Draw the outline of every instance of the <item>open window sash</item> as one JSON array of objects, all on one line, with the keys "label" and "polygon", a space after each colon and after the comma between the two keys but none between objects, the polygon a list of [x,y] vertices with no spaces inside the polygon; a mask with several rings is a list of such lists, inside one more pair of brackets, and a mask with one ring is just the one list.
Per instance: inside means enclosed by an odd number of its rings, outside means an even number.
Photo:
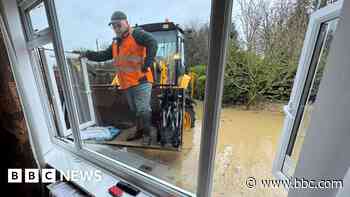
[{"label": "open window sash", "polygon": [[279,148],[277,152],[273,166],[273,172],[276,177],[280,179],[287,179],[293,176],[297,163],[291,157],[291,153],[295,145],[295,141],[299,126],[303,117],[306,103],[305,102],[310,95],[312,85],[314,81],[320,56],[323,51],[328,34],[328,30],[325,27],[331,22],[339,18],[341,7],[342,9],[342,0],[316,11],[311,15],[302,50],[300,59],[289,102],[284,108],[285,117]]},{"label": "open window sash", "polygon": [[[96,119],[93,101],[92,95],[87,68],[86,60],[80,59],[78,55],[70,53],[66,53],[67,64],[66,65],[70,67],[69,69],[71,74],[73,90],[73,100],[76,104],[78,109],[79,129],[82,130],[92,126],[96,124]],[[67,136],[72,134],[72,129],[67,127],[65,120],[65,114],[68,109],[66,109],[65,100],[55,99],[56,103],[55,103],[59,110],[59,120],[61,128],[63,128],[63,135]],[[54,71],[50,71],[50,80],[56,81]],[[56,87],[53,92],[55,98],[59,98],[59,93]],[[47,64],[47,60],[42,63]],[[43,55],[40,56],[44,57]]]},{"label": "open window sash", "polygon": [[[66,54],[67,61],[71,62],[75,60],[75,64],[67,63],[68,67],[69,66],[75,67],[70,69],[73,80],[74,94],[73,100],[77,104],[79,113],[78,112],[79,122],[79,129],[82,130],[96,124],[96,119],[91,89],[90,86],[88,73],[85,60],[80,60],[78,55],[74,54]],[[47,68],[46,73],[49,79],[47,80],[51,90],[52,90],[51,94],[53,95],[55,105],[59,124],[59,126],[63,132],[63,136],[67,136],[72,134],[72,129],[67,127],[65,115],[68,109],[66,107],[65,101],[63,97],[59,93],[60,90],[53,84],[57,84],[57,77],[54,69],[48,66],[48,61],[45,55],[44,49],[39,49],[39,52],[41,59],[44,68]]]}]

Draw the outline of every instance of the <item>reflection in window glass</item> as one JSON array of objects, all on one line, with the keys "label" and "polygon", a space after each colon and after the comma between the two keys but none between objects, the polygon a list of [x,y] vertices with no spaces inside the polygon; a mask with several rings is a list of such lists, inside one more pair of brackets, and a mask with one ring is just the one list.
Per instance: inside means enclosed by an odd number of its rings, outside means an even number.
[{"label": "reflection in window glass", "polygon": [[321,26],[318,42],[317,42],[314,54],[309,70],[305,86],[303,91],[303,95],[300,102],[298,111],[297,116],[293,130],[296,129],[296,136],[291,141],[287,151],[288,155],[290,155],[293,161],[293,162],[297,163],[306,132],[309,126],[310,118],[314,104],[317,99],[317,95],[326,64],[329,51],[331,44],[333,40],[335,31],[337,26],[338,20],[333,20],[326,23]]},{"label": "reflection in window glass", "polygon": [[48,27],[48,23],[46,13],[45,6],[43,2],[42,2],[29,11],[30,23],[31,21],[32,28],[34,32],[39,32],[39,31],[44,29]]},{"label": "reflection in window glass", "polygon": [[[195,105],[193,101],[195,97],[188,89],[196,84],[190,82],[191,77],[189,72],[184,75],[184,42],[179,41],[179,35],[184,38],[186,31],[181,28],[189,25],[193,18],[204,20],[205,24],[209,23],[210,1],[200,2],[193,0],[180,2],[167,2],[160,0],[154,0],[153,5],[157,5],[157,13],[154,12],[155,7],[147,3],[136,1],[113,1],[109,0],[103,3],[95,1],[75,1],[61,0],[55,2],[67,65],[70,69],[74,92],[74,96],[77,103],[80,123],[80,135],[84,147],[103,154],[144,172],[192,192],[196,192],[197,172],[200,137],[200,116],[202,109],[202,104]],[[113,30],[119,26],[108,26],[112,13],[118,10],[125,11],[132,31],[122,36]],[[153,42],[146,40],[156,40],[158,49],[154,54],[154,61],[147,72],[141,72],[140,68],[146,61],[144,52],[140,51],[141,55],[136,52],[138,46],[152,48]],[[201,7],[201,12],[193,13],[188,4]],[[111,47],[112,42],[121,39],[115,37],[123,38],[115,46],[114,51]],[[75,57],[78,51],[83,52],[86,58]],[[149,76],[153,76],[154,84],[145,83],[145,79],[150,82]],[[179,10],[188,15],[187,17],[178,16]],[[204,65],[207,59],[202,58],[198,64]],[[126,54],[127,46],[131,47],[127,52],[132,54]],[[207,58],[209,54],[198,55]],[[149,33],[144,35],[141,29]],[[201,78],[205,77],[205,73],[201,73]],[[193,46],[194,51],[198,46]],[[168,16],[171,20],[165,20]]]}]

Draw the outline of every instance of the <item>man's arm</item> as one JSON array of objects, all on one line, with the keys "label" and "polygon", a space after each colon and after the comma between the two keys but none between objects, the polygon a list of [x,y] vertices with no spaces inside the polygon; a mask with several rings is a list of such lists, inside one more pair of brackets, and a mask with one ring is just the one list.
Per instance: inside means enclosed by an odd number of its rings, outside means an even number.
[{"label": "man's arm", "polygon": [[113,58],[112,53],[112,46],[111,44],[108,48],[102,51],[94,52],[96,51],[89,51],[84,52],[83,56],[92,61],[102,62],[103,61],[111,60]]},{"label": "man's arm", "polygon": [[157,53],[158,48],[158,44],[154,37],[153,38],[152,34],[140,29],[135,29],[133,32],[133,36],[138,44],[142,45],[146,47],[146,53],[145,66],[148,67],[152,66]]}]

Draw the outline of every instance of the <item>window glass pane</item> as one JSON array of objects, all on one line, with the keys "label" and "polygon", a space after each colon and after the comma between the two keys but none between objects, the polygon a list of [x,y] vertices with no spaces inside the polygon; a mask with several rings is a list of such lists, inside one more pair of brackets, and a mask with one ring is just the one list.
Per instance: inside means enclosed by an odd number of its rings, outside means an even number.
[{"label": "window glass pane", "polygon": [[74,99],[77,105],[78,111],[78,116],[80,124],[83,124],[88,122],[93,121],[91,115],[90,110],[89,97],[91,97],[91,92],[88,83],[89,83],[88,78],[88,77],[85,73],[86,68],[84,68],[79,58],[75,58],[77,56],[70,53],[65,53],[67,61],[67,65],[70,67],[71,73],[71,78],[72,82]]},{"label": "window glass pane", "polygon": [[297,114],[297,116],[294,127],[297,129],[297,133],[295,137],[291,141],[288,150],[293,162],[297,163],[306,132],[309,126],[311,116],[314,105],[317,100],[317,95],[324,71],[328,56],[330,47],[333,40],[335,31],[337,26],[338,20],[333,20],[326,23],[321,26],[318,43],[316,44],[315,53],[312,60],[306,82],[301,100],[299,107],[300,113]]},{"label": "window glass pane", "polygon": [[39,32],[39,31],[44,29],[48,27],[48,23],[46,13],[45,6],[43,2],[42,2],[29,11],[29,17],[31,22],[32,28],[34,32]]},{"label": "window glass pane", "polygon": [[[107,1],[102,3],[95,1],[75,1],[61,0],[55,2],[67,64],[71,72],[75,99],[77,103],[80,122],[80,133],[83,143],[83,148],[88,148],[108,156],[118,161],[192,192],[196,191],[197,173],[199,150],[202,107],[202,100],[196,105],[192,102],[198,98],[203,98],[205,75],[208,54],[208,26],[210,11],[210,0],[200,1],[193,0],[178,2],[166,2],[159,0],[155,0],[151,2],[127,1]],[[132,29],[127,35],[132,37],[125,37],[116,45],[114,59],[112,50],[108,50],[117,35],[112,26],[108,26],[112,13],[118,10],[124,11],[127,15],[129,24]],[[149,65],[152,73],[146,74],[146,79],[152,74],[154,79],[154,84],[144,83],[144,73],[140,72],[140,66],[147,62],[143,57],[145,52],[135,50],[153,44],[147,41],[147,35],[157,41],[158,49],[155,53],[154,63]],[[188,54],[190,64],[186,65],[188,72],[184,75],[186,50],[182,50],[178,37],[179,34],[185,37],[185,48],[191,48]],[[84,53],[88,58],[79,59],[76,55],[79,51]],[[191,25],[192,20],[198,20],[202,27]],[[194,14],[191,9],[200,7],[201,11]],[[127,70],[132,67],[137,68],[136,72]],[[131,135],[138,138],[127,140]],[[195,39],[200,40],[201,44],[197,45]],[[150,34],[145,35],[141,30],[142,29]],[[190,35],[184,32],[195,32]],[[157,8],[157,15],[153,12]],[[172,20],[165,20],[166,16]],[[187,80],[192,77],[191,83]],[[198,87],[202,90],[197,92]],[[186,46],[188,40],[189,46]]]},{"label": "window glass pane", "polygon": [[160,61],[167,62],[168,66],[169,64],[168,81],[170,83],[175,83],[175,65],[176,61],[174,57],[175,56],[181,51],[177,51],[177,32],[170,32],[172,33],[166,32],[153,32],[153,34],[157,40],[158,42],[158,49],[156,57]]},{"label": "window glass pane", "polygon": [[285,116],[283,108],[289,101],[308,23],[310,9],[301,3],[294,3],[298,8],[298,12],[289,3],[280,1],[264,1],[240,0],[234,2],[233,9],[232,26],[227,47],[226,64],[224,75],[222,106],[216,153],[213,190],[212,196],[287,196],[287,192],[283,187],[266,188],[261,184],[261,180],[276,180],[271,171],[277,151]]}]

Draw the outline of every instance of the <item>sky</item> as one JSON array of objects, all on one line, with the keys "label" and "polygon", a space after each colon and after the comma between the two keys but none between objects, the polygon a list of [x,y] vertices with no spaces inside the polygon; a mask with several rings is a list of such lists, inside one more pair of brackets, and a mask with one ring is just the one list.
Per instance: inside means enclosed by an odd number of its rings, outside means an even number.
[{"label": "sky", "polygon": [[61,34],[65,50],[71,50],[81,48],[96,49],[96,38],[101,46],[110,44],[114,35],[112,29],[107,25],[113,12],[119,10],[123,11],[128,15],[128,19],[131,24],[141,24],[162,22],[166,19],[181,25],[184,26],[194,23],[209,23],[211,2],[210,0],[150,0],[146,1],[140,0],[73,0],[59,0],[55,1]]}]

